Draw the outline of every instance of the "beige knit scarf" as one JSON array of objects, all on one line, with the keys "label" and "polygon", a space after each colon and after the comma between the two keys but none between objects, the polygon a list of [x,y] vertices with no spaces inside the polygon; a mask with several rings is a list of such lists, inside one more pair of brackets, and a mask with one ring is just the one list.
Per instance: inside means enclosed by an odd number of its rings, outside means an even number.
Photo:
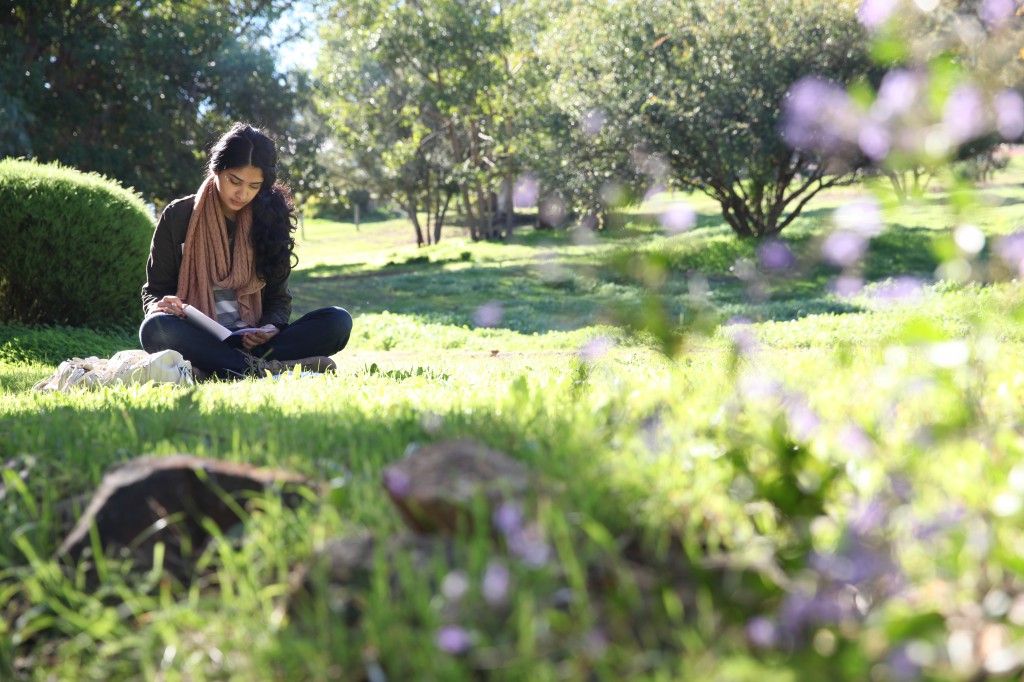
[{"label": "beige knit scarf", "polygon": [[241,319],[249,326],[257,326],[262,315],[262,301],[260,292],[265,283],[257,277],[254,266],[254,259],[250,236],[252,221],[251,204],[236,213],[233,253],[230,248],[226,224],[212,173],[204,182],[196,195],[194,207],[184,245],[183,259],[179,275],[178,297],[216,320],[213,285],[235,290]]}]

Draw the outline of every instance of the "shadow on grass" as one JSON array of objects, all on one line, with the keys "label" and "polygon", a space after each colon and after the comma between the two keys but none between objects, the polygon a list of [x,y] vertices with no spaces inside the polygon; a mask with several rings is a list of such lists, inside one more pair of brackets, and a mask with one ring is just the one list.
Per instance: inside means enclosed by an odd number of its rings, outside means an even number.
[{"label": "shadow on grass", "polygon": [[[534,259],[472,262],[469,252],[436,261],[423,255],[368,271],[365,265],[320,265],[293,273],[292,286],[297,312],[338,304],[356,315],[385,312],[414,316],[421,321],[474,328],[485,309],[501,310],[496,326],[525,334],[573,330],[614,321],[613,311],[640,305],[649,292],[648,260],[663,271],[654,278],[668,314],[675,316],[685,313],[696,275],[703,275],[708,281],[708,300],[721,311],[723,319],[742,317],[757,321],[786,321],[814,314],[859,312],[863,309],[832,293],[835,281],[843,272],[822,262],[822,238],[804,226],[820,225],[831,213],[831,209],[816,209],[801,214],[800,223],[782,237],[796,255],[799,265],[787,271],[771,273],[760,269],[754,280],[738,278],[734,265],[742,258],[756,264],[758,242],[734,237],[717,217],[700,216],[697,228],[679,237],[644,242],[637,237],[651,237],[656,231],[656,215],[639,215],[628,229],[602,231],[593,235],[596,251],[558,253],[558,247],[572,245],[573,235],[564,231],[537,231],[514,236],[512,244],[535,248]],[[872,240],[863,261],[849,273],[871,282],[908,275],[924,279],[932,278],[939,263],[935,244],[943,233],[924,227],[894,227]]]}]

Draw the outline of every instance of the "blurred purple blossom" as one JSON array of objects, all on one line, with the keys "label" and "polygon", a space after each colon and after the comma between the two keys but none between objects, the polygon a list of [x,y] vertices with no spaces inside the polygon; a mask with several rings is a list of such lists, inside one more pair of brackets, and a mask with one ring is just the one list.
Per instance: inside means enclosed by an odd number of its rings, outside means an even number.
[{"label": "blurred purple blossom", "polygon": [[997,130],[1004,140],[1014,141],[1024,135],[1024,97],[1016,91],[1011,89],[1005,89],[996,95],[993,100],[993,107],[995,111]]},{"label": "blurred purple blossom", "polygon": [[795,256],[789,247],[784,242],[773,239],[763,242],[757,249],[759,261],[764,268],[768,270],[779,271],[789,270],[796,266],[797,262]]},{"label": "blurred purple blossom", "polygon": [[892,679],[898,681],[907,681],[920,679],[921,669],[908,655],[908,649],[906,645],[898,645],[889,654],[887,658],[888,668]]},{"label": "blurred purple blossom", "polygon": [[856,535],[866,535],[878,530],[887,518],[889,511],[886,505],[878,499],[865,500],[859,501],[852,511],[849,520],[849,527]]},{"label": "blurred purple blossom", "polygon": [[780,396],[783,389],[782,384],[778,381],[760,374],[743,375],[740,382],[740,391],[746,396],[756,399],[763,399],[776,398]]},{"label": "blurred purple blossom", "polygon": [[789,90],[783,100],[782,134],[787,143],[795,149],[833,154],[839,152],[857,138],[860,128],[860,115],[848,93],[837,84],[818,77],[810,76],[797,81]]},{"label": "blurred purple blossom", "polygon": [[385,470],[383,476],[386,489],[395,497],[400,499],[406,497],[411,490],[411,481],[408,475],[404,472],[396,468],[392,467]]},{"label": "blurred purple blossom", "polygon": [[606,115],[598,109],[592,109],[584,115],[581,121],[581,129],[584,135],[591,137],[600,134],[607,119]]},{"label": "blurred purple blossom", "polygon": [[830,289],[839,296],[844,297],[850,297],[858,295],[863,289],[865,283],[861,277],[844,275],[835,279],[831,284]]},{"label": "blurred purple blossom", "polygon": [[774,623],[764,616],[756,616],[748,621],[746,628],[747,638],[754,647],[765,649],[774,647],[778,641],[777,629]]},{"label": "blurred purple blossom", "polygon": [[688,202],[682,201],[678,201],[669,205],[660,217],[660,221],[666,233],[672,235],[684,232],[691,229],[696,225],[697,217],[696,212]]},{"label": "blurred purple blossom", "polygon": [[927,83],[927,73],[919,70],[895,69],[886,74],[883,78],[871,110],[873,115],[880,120],[888,120],[902,115],[912,110],[925,90]]},{"label": "blurred purple blossom", "polygon": [[869,455],[874,445],[873,441],[864,430],[854,424],[847,424],[840,429],[838,436],[839,442],[847,452],[856,457],[865,457]]},{"label": "blurred purple blossom", "polygon": [[608,353],[614,346],[614,341],[610,338],[606,336],[598,336],[588,340],[581,348],[579,352],[581,359],[589,362],[593,362],[599,359]]},{"label": "blurred purple blossom", "polygon": [[741,317],[729,319],[726,323],[727,333],[737,352],[744,355],[748,355],[756,352],[759,347],[757,339],[751,328],[751,324],[750,320]]},{"label": "blurred purple blossom", "polygon": [[998,28],[1012,18],[1017,11],[1016,0],[983,0],[978,10],[978,15],[988,28],[993,29]]},{"label": "blurred purple blossom", "polygon": [[986,116],[984,104],[981,92],[975,87],[971,85],[961,85],[954,89],[950,94],[946,102],[943,113],[943,125],[950,139],[953,144],[961,144],[976,138],[985,132],[986,124]]},{"label": "blurred purple blossom", "polygon": [[877,28],[886,22],[893,13],[897,6],[899,0],[864,0],[857,12],[858,19],[862,25],[870,29]]},{"label": "blurred purple blossom", "polygon": [[818,416],[802,398],[797,395],[787,400],[787,418],[791,434],[798,440],[805,441],[812,437],[820,425],[820,420]]},{"label": "blurred purple blossom", "polygon": [[1024,277],[1024,232],[1017,232],[998,239],[995,245],[995,250],[1000,259],[1010,268]]},{"label": "blurred purple blossom", "polygon": [[927,541],[944,531],[960,527],[966,516],[965,508],[959,503],[949,508],[943,509],[929,520],[920,520],[914,525],[913,535],[915,539]]},{"label": "blurred purple blossom", "polygon": [[861,126],[857,136],[858,146],[865,155],[874,161],[879,161],[885,159],[891,150],[892,140],[889,130],[879,122],[869,121]]},{"label": "blurred purple blossom", "polygon": [[502,320],[504,311],[502,305],[495,301],[491,301],[481,306],[475,311],[474,318],[475,324],[480,327],[496,327]]},{"label": "blurred purple blossom", "polygon": [[462,599],[469,590],[469,579],[465,572],[460,570],[453,570],[446,575],[442,581],[441,588],[442,594],[450,601],[456,602]]},{"label": "blurred purple blossom", "polygon": [[551,555],[551,547],[544,539],[538,525],[532,524],[506,536],[509,550],[513,555],[522,561],[525,565],[536,568],[547,564]]},{"label": "blurred purple blossom", "polygon": [[837,227],[860,234],[866,237],[873,237],[881,234],[883,227],[882,212],[878,202],[872,199],[859,199],[841,206],[834,211],[832,218]]},{"label": "blurred purple blossom", "polygon": [[493,513],[492,522],[495,528],[504,535],[507,536],[520,532],[523,526],[524,514],[522,506],[516,502],[507,501],[501,503]]},{"label": "blurred purple blossom", "polygon": [[811,626],[837,623],[852,611],[852,597],[838,593],[833,587],[816,594],[797,592],[790,593],[785,597],[779,610],[780,624],[789,635],[797,635]]},{"label": "blurred purple blossom", "polygon": [[826,262],[839,267],[848,267],[857,263],[863,258],[866,252],[868,243],[866,238],[862,235],[848,230],[837,230],[828,235],[822,244],[821,251]]},{"label": "blurred purple blossom", "polygon": [[482,593],[485,600],[492,606],[500,606],[507,601],[510,582],[510,573],[508,569],[501,561],[491,560],[487,564],[482,581]]},{"label": "blurred purple blossom", "polygon": [[472,647],[472,638],[468,632],[459,626],[445,626],[438,630],[435,637],[437,647],[446,653],[454,655],[460,655],[465,653]]},{"label": "blurred purple blossom", "polygon": [[513,188],[513,205],[517,208],[531,208],[536,206],[539,195],[539,185],[537,179],[531,176],[525,176],[518,179]]},{"label": "blurred purple blossom", "polygon": [[923,294],[923,283],[920,279],[910,276],[901,276],[887,281],[876,288],[873,292],[873,297],[877,300],[885,302],[909,302],[919,299]]}]

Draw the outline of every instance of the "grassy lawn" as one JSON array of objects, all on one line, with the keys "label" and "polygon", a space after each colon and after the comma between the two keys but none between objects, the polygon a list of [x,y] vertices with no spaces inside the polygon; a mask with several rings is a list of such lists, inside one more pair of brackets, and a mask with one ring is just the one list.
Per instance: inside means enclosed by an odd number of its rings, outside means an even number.
[{"label": "grassy lawn", "polygon": [[[361,224],[306,220],[292,286],[297,314],[325,305],[342,305],[355,316],[355,332],[334,376],[205,384],[193,390],[149,386],[60,395],[37,395],[28,389],[69,355],[106,355],[137,344],[132,331],[0,327],[0,461],[8,461],[0,491],[0,679],[29,680],[470,680],[789,680],[1017,679],[1024,663],[1024,525],[1024,292],[998,265],[997,238],[1021,228],[1024,166],[1018,162],[967,201],[940,190],[905,205],[880,199],[883,230],[846,272],[820,258],[838,208],[876,195],[856,186],[821,197],[782,235],[793,260],[786,269],[767,269],[757,246],[734,239],[709,201],[694,197],[662,197],[629,213],[622,228],[602,233],[540,232],[524,226],[507,244],[473,243],[455,230],[434,247],[415,248],[411,226],[400,220]],[[325,496],[290,511],[268,496],[239,537],[219,537],[204,553],[205,579],[184,587],[155,572],[136,574],[113,559],[98,588],[50,558],[62,539],[57,510],[62,501],[92,490],[108,466],[139,455],[185,453],[289,469],[328,483]],[[417,570],[404,555],[381,557],[367,582],[298,616],[287,609],[290,574],[329,539],[370,532],[384,539],[404,528],[382,487],[381,472],[416,444],[472,436],[529,466],[545,483],[536,518],[544,561],[527,561],[478,533],[455,539],[447,556]],[[688,201],[697,213],[696,229],[666,237],[657,216],[677,201]],[[988,237],[977,256],[958,257],[952,229],[968,222]],[[508,597],[499,603],[487,596],[484,579],[496,565],[508,572]],[[453,654],[438,636],[459,627],[469,645]],[[863,279],[864,287],[844,296],[833,291],[843,274]],[[672,355],[665,356],[658,325],[669,327]],[[894,281],[912,284],[904,297],[892,296]],[[345,618],[351,603],[361,610],[357,625]],[[464,593],[450,589],[453,575],[466,582]]]}]

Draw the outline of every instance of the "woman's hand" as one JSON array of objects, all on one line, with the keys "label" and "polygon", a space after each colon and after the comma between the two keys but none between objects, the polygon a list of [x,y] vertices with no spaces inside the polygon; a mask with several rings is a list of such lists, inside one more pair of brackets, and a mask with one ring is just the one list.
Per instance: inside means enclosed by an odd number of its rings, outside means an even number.
[{"label": "woman's hand", "polygon": [[261,327],[255,331],[247,332],[242,335],[242,340],[244,348],[248,350],[264,344],[278,334],[279,329],[272,324],[268,324]]},{"label": "woman's hand", "polygon": [[175,315],[181,318],[186,317],[184,310],[185,303],[176,296],[172,295],[167,295],[157,302],[156,307],[157,311]]}]

